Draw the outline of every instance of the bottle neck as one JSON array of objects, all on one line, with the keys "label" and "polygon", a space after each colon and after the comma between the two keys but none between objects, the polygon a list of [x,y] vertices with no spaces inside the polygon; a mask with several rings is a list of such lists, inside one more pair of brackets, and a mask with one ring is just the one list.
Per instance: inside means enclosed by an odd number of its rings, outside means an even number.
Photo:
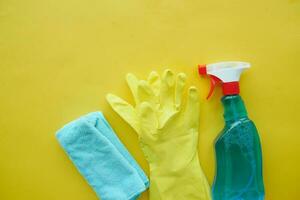
[{"label": "bottle neck", "polygon": [[228,96],[223,96],[221,100],[224,108],[224,117],[226,124],[231,123],[239,119],[243,118],[247,118],[247,112],[242,99],[240,96],[241,95],[226,95]]}]

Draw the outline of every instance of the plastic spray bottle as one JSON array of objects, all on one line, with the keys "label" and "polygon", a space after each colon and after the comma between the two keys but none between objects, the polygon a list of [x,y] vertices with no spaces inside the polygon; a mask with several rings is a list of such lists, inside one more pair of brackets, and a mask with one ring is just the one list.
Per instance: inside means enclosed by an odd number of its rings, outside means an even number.
[{"label": "plastic spray bottle", "polygon": [[223,93],[224,95],[221,100],[224,108],[225,127],[224,128],[215,141],[216,163],[216,173],[212,190],[214,200],[264,200],[264,189],[262,171],[262,156],[260,140],[257,130],[253,122],[248,117],[246,109],[242,99],[239,93],[239,82],[240,76],[243,70],[250,67],[250,63],[240,62],[222,62],[206,65],[199,65],[199,75],[209,75],[211,82],[211,88],[209,93],[207,99],[211,96],[215,88],[218,83],[222,85]]}]

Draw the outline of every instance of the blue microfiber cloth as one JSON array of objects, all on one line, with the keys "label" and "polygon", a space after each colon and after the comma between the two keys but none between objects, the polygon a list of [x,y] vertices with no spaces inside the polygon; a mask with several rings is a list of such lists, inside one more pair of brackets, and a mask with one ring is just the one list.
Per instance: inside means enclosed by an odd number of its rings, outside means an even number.
[{"label": "blue microfiber cloth", "polygon": [[75,165],[79,171],[93,188],[97,195],[102,200],[134,200],[138,198],[141,193],[149,187],[149,181],[146,175],[120,141],[101,112],[93,112],[78,119],[66,125],[56,133],[57,138],[63,148]]}]

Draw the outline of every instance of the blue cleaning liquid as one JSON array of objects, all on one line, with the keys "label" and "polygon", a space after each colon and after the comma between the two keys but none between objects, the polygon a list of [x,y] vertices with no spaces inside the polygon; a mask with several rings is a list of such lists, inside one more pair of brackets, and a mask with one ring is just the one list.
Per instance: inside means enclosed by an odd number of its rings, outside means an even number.
[{"label": "blue cleaning liquid", "polygon": [[218,137],[215,142],[215,147],[217,167],[216,174],[213,186],[213,200],[264,200],[264,188],[262,172],[262,156],[260,140],[257,130],[253,122],[248,118],[246,109],[240,95],[230,95],[222,97],[222,101],[224,108],[225,127]]}]

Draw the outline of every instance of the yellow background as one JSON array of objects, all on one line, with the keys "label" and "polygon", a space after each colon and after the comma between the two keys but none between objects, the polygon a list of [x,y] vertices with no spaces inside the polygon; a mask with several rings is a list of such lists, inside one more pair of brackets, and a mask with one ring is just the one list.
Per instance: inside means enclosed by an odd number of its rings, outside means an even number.
[{"label": "yellow background", "polygon": [[[266,200],[300,200],[300,135],[299,131],[300,117],[300,90],[300,4],[299,0],[168,0],[86,0],[0,0],[0,7],[0,200],[97,200],[92,190],[80,175],[62,150],[55,138],[55,131],[68,122],[88,112],[102,110],[121,139],[148,174],[147,164],[139,147],[135,132],[113,112],[104,99],[105,93],[112,92],[132,101],[131,96],[124,79],[126,72],[133,72],[143,79],[152,70],[163,71],[167,66],[177,72],[182,71],[188,73],[189,83],[197,86],[201,93],[201,121],[199,147],[201,162],[211,184],[214,176],[214,157],[213,140],[223,127],[222,112],[220,101],[221,93],[219,89],[210,101],[205,100],[209,84],[207,80],[199,79],[196,70],[196,64],[215,62],[225,60],[239,60],[252,62],[252,68],[243,74],[241,89],[250,116],[255,122],[259,130],[263,147]],[[148,193],[143,193],[141,200],[148,200]]]}]

